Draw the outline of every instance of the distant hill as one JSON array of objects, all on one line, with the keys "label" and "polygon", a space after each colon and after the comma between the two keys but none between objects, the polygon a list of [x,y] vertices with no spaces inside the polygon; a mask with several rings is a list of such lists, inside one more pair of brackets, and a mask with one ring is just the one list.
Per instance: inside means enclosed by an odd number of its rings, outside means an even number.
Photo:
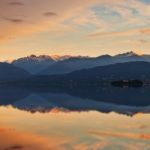
[{"label": "distant hill", "polygon": [[0,63],[0,82],[3,81],[8,81],[17,80],[24,79],[30,76],[30,74],[26,71],[11,64],[5,63]]},{"label": "distant hill", "polygon": [[106,66],[101,66],[89,69],[85,69],[77,71],[75,71],[71,73],[65,75],[64,78],[65,79],[74,80],[78,80],[82,81],[87,80],[85,81],[90,81],[97,80],[95,81],[104,80],[121,80],[128,79],[132,80],[133,79],[146,80],[150,79],[150,64],[149,62],[145,62],[139,61],[137,62],[130,62],[114,64]]},{"label": "distant hill", "polygon": [[110,82],[114,81],[123,80],[134,80],[149,81],[150,79],[150,63],[148,62],[144,62],[140,61],[138,62],[130,62],[114,64],[105,66],[101,66],[88,69],[83,69],[69,73],[65,74],[49,75],[32,76],[30,79],[23,81],[25,85],[38,86],[48,86],[67,87],[80,87],[82,86],[87,87],[89,86],[90,87],[94,85],[96,87],[108,83],[110,86]]}]

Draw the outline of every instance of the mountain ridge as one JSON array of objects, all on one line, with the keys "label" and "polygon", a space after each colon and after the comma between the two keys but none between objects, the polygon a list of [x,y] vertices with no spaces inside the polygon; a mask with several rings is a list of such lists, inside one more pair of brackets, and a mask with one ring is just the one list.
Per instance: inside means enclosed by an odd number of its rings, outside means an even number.
[{"label": "mountain ridge", "polygon": [[25,70],[15,66],[11,64],[5,63],[0,63],[0,71],[1,69],[0,76],[0,82],[4,81],[19,80],[26,78],[28,78],[30,75],[30,73]]},{"label": "mountain ridge", "polygon": [[16,66],[24,69],[29,72],[33,74],[46,75],[59,74],[70,73],[70,72],[82,69],[91,68],[98,66],[102,66],[107,65],[119,63],[129,62],[138,61],[143,61],[150,62],[150,55],[148,55],[144,54],[140,55],[133,51],[132,51],[112,56],[107,54],[105,55],[101,55],[96,57],[82,56],[77,56],[65,55],[61,56],[57,55],[50,55],[52,56],[47,55],[43,55],[35,56],[37,55],[32,55],[25,57],[20,58],[13,61],[11,63]]}]

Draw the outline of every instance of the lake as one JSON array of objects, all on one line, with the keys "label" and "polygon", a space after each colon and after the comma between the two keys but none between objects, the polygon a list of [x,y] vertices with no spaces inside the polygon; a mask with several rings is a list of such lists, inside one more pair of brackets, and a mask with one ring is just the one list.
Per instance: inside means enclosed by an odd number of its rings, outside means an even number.
[{"label": "lake", "polygon": [[0,150],[67,150],[150,150],[150,144],[150,96],[148,88],[144,89],[140,88],[135,89],[133,88],[109,88],[87,89],[42,89],[44,90],[36,89],[25,89],[10,87],[0,87]]}]

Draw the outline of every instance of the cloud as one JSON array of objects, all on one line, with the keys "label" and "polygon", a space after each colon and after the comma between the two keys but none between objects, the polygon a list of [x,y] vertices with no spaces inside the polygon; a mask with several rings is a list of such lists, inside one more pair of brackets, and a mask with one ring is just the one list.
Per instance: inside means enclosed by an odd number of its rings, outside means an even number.
[{"label": "cloud", "polygon": [[58,15],[54,12],[46,12],[42,15],[49,17],[53,16],[57,16]]},{"label": "cloud", "polygon": [[[11,39],[20,38],[31,35],[41,33],[47,31],[52,33],[56,31],[58,35],[58,30],[61,31],[60,34],[68,29],[69,32],[72,27],[62,23],[64,22],[64,21],[70,18],[76,14],[77,13],[84,9],[87,9],[88,6],[94,3],[95,3],[96,0],[94,0],[90,2],[86,0],[81,1],[79,0],[76,1],[72,0],[61,0],[63,1],[57,0],[53,1],[47,0],[43,0],[41,3],[41,0],[29,0],[31,1],[22,0],[21,3],[25,3],[27,4],[23,6],[25,7],[11,7],[13,8],[8,7],[8,3],[5,2],[7,1],[2,0],[0,3],[1,8],[0,10],[1,20],[0,24],[1,26],[0,31],[1,37],[6,37],[3,39],[1,38],[0,41],[6,41]],[[11,5],[19,5],[21,4],[15,2],[11,2]],[[53,19],[48,19],[44,16],[51,17],[53,16]],[[20,26],[16,25],[18,24],[22,26]],[[9,38],[12,37],[13,35],[13,38]],[[42,13],[45,12],[44,14]]]},{"label": "cloud", "polygon": [[10,2],[7,4],[14,6],[24,6],[24,3],[20,2]]},{"label": "cloud", "polygon": [[143,44],[144,44],[148,43],[148,41],[143,39],[140,39],[139,42]]},{"label": "cloud", "polygon": [[12,150],[23,149],[32,150],[34,149],[39,150],[43,150],[56,149],[56,150],[60,149],[64,149],[63,146],[64,145],[70,142],[74,138],[69,138],[64,136],[62,137],[56,136],[54,135],[51,137],[42,136],[30,133],[26,133],[18,131],[15,130],[17,129],[8,128],[4,127],[6,128],[0,128],[0,146],[1,150]]},{"label": "cloud", "polygon": [[111,36],[131,36],[137,34],[137,32],[133,31],[125,31],[119,32],[116,31],[112,32],[100,32],[89,34],[88,36],[93,38],[94,37],[98,37]]},{"label": "cloud", "polygon": [[148,28],[140,30],[141,34],[150,35],[150,28]]},{"label": "cloud", "polygon": [[97,131],[90,131],[89,133],[93,135],[102,136],[110,137],[119,138],[135,139],[148,140],[150,140],[150,134],[140,133],[141,134],[127,133],[114,132],[110,132],[104,131],[103,132]]},{"label": "cloud", "polygon": [[23,19],[11,18],[7,18],[3,17],[3,19],[12,23],[23,23],[25,21]]},{"label": "cloud", "polygon": [[[60,0],[51,1],[49,0],[35,0],[25,1],[27,0],[9,2],[8,0],[2,0],[0,3],[1,8],[0,11],[1,16],[6,16],[1,21],[1,25],[0,32],[2,37],[5,37],[5,40],[11,40],[10,35],[13,35],[13,39],[17,38],[21,38],[25,36],[36,35],[39,33],[43,33],[47,31],[49,33],[54,33],[60,31],[62,37],[62,31],[66,33],[74,31],[79,33],[86,32],[91,37],[105,36],[109,36],[114,35],[112,36],[128,35],[133,34],[137,35],[138,33],[134,31],[130,33],[126,33],[129,25],[141,26],[147,25],[149,21],[145,16],[148,17],[149,13],[148,4],[143,3],[138,0],[94,0],[91,1],[87,0]],[[99,13],[101,8],[101,7],[105,7],[108,13],[110,10],[110,14],[104,19],[102,18],[103,16]],[[116,20],[112,19],[114,14],[112,12],[119,14],[121,19]],[[9,7],[8,4],[14,6],[25,6],[23,7]],[[100,8],[96,11],[92,8],[95,6]],[[143,35],[148,34],[148,31],[140,31],[145,33]],[[110,28],[114,28],[114,32],[110,31]],[[52,17],[52,19],[47,19],[47,17]],[[21,27],[18,27],[17,24],[21,25]],[[6,1],[8,2],[6,6]],[[82,26],[82,31],[80,26]],[[95,32],[99,30],[100,32]],[[138,15],[135,13],[138,12]],[[92,32],[92,34],[89,33]]]},{"label": "cloud", "polygon": [[150,28],[145,28],[147,29],[143,28],[145,29],[136,29],[124,31],[117,31],[103,32],[98,32],[89,34],[89,35],[87,36],[93,38],[91,37],[96,37],[111,36],[128,36],[143,35],[150,35]]}]

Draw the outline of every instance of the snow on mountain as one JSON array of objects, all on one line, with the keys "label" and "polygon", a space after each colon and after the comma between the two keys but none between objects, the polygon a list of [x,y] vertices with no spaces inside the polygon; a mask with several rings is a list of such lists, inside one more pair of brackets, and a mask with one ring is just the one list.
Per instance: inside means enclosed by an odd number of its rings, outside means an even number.
[{"label": "snow on mountain", "polygon": [[36,74],[40,72],[50,66],[57,62],[64,61],[68,59],[77,59],[86,58],[83,56],[79,56],[63,55],[64,56],[56,55],[50,55],[52,56],[46,55],[41,55],[37,56],[35,55],[31,55],[29,56],[20,58],[13,61],[11,63],[18,67],[22,68],[29,72],[33,74]]},{"label": "snow on mountain", "polygon": [[33,74],[47,74],[45,75],[54,74],[59,74],[68,73],[72,71],[78,70],[86,68],[90,68],[98,66],[108,65],[118,63],[128,62],[135,61],[143,61],[150,62],[150,55],[142,55],[132,51],[129,52],[120,54],[114,56],[108,55],[103,55],[96,57],[80,56],[62,55],[64,56],[56,55],[50,55],[52,56],[46,55],[41,55],[39,56],[33,55],[17,59],[12,62],[15,66],[22,68],[29,72]]},{"label": "snow on mountain", "polygon": [[29,56],[21,58],[18,59],[13,61],[12,64],[16,66],[24,69],[29,72],[33,74],[35,74],[40,71],[47,67],[55,62],[55,60],[54,60],[49,56],[45,55],[35,56],[37,55],[33,55]]},{"label": "snow on mountain", "polygon": [[13,61],[14,62],[27,62],[28,61],[33,62],[46,61],[54,61],[50,56],[46,55],[42,55],[38,56],[34,55],[29,55],[31,56],[23,57]]},{"label": "snow on mountain", "polygon": [[71,58],[72,57],[74,56],[68,55],[62,55],[64,56],[56,55],[51,55],[51,58],[56,61],[59,61]]},{"label": "snow on mountain", "polygon": [[120,54],[114,56],[117,57],[126,57],[139,56],[139,57],[142,56],[137,53],[133,51],[131,51],[129,52],[124,53]]},{"label": "snow on mountain", "polygon": [[22,68],[29,72],[33,74],[35,74],[46,68],[54,63],[58,61],[60,61],[71,58],[72,57],[74,56],[66,55],[62,56],[56,55],[48,56],[50,55],[41,55],[37,56],[35,55],[31,55],[29,56],[20,58],[13,61],[11,63],[18,67]]}]

